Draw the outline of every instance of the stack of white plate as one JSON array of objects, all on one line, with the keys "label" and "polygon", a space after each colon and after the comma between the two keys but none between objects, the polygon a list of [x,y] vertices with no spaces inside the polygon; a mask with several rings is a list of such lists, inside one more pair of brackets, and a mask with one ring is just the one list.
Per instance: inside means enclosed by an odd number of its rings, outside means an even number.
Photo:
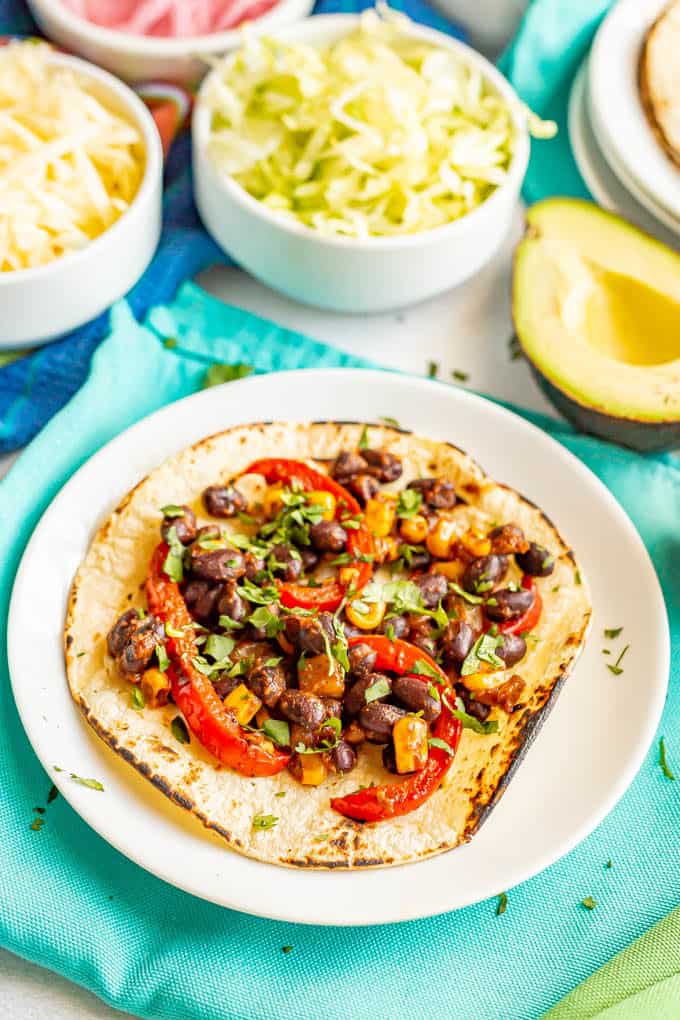
[{"label": "stack of white plate", "polygon": [[657,140],[643,110],[638,83],[638,68],[641,51],[648,31],[667,5],[668,0],[619,0],[599,29],[588,59],[577,74],[572,90],[569,107],[569,135],[577,165],[594,198],[603,206],[618,213],[648,232],[676,248],[680,247],[680,170],[667,156]]}]

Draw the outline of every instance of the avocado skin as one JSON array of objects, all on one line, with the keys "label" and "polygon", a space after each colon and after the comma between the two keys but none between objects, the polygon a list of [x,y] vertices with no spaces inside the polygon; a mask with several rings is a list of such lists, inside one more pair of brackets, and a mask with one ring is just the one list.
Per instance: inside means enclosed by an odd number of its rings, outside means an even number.
[{"label": "avocado skin", "polygon": [[638,420],[615,417],[580,404],[552,384],[528,358],[533,375],[542,391],[555,408],[579,430],[642,453],[665,452],[680,448],[680,421],[658,422],[646,422]]}]

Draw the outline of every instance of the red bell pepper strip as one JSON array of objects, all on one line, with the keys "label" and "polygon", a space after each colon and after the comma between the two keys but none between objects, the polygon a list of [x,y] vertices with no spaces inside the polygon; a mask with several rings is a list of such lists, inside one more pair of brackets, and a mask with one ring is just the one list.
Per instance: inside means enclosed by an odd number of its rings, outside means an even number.
[{"label": "red bell pepper strip", "polygon": [[[431,745],[427,762],[423,769],[406,777],[400,782],[359,790],[346,796],[331,799],[331,807],[342,815],[360,821],[377,822],[409,813],[424,803],[439,787],[453,759],[448,750]],[[417,662],[424,662],[437,677],[444,690],[450,689],[450,681],[437,664],[420,648],[398,639],[391,641],[385,636],[372,635],[349,638],[349,645],[366,644],[377,652],[374,669],[391,671],[399,675],[410,674],[419,675]],[[443,698],[442,709],[433,731],[433,736],[447,745],[455,755],[458,746],[463,725],[452,713]]]},{"label": "red bell pepper strip", "polygon": [[292,755],[277,749],[269,750],[262,735],[244,730],[223,704],[208,677],[204,676],[193,664],[197,651],[192,620],[178,586],[165,575],[162,568],[169,550],[166,543],[160,543],[153,553],[146,585],[146,593],[150,611],[181,636],[168,636],[166,645],[170,664],[166,673],[170,680],[173,699],[185,718],[188,726],[201,744],[223,764],[246,776],[270,776],[284,770]]},{"label": "red bell pepper strip", "polygon": [[[342,523],[343,519],[360,514],[361,510],[359,503],[346,489],[329,476],[298,460],[281,458],[266,458],[253,462],[242,474],[257,474],[263,476],[268,483],[290,483],[295,480],[306,491],[328,491],[336,498],[335,518]],[[333,611],[338,608],[350,586],[335,580],[324,582],[317,588],[290,582],[278,583],[282,603],[284,607]],[[355,559],[347,565],[353,570],[351,587],[360,591],[372,577],[372,563],[357,558],[361,556],[374,556],[374,546],[371,534],[362,522],[357,528],[348,529],[347,552]]]},{"label": "red bell pepper strip", "polygon": [[[522,579],[522,588],[534,592],[534,601],[527,611],[516,618],[497,624],[499,632],[507,634],[519,634],[533,630],[539,621],[542,610],[542,599],[537,589],[533,577],[525,574]],[[485,630],[489,629],[491,622],[485,616]]]}]

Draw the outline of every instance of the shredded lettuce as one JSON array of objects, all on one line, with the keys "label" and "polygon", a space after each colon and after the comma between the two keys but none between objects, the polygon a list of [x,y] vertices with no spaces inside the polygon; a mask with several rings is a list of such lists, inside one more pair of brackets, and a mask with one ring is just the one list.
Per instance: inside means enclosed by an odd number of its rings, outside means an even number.
[{"label": "shredded lettuce", "polygon": [[273,211],[326,234],[359,237],[413,234],[449,223],[479,207],[506,179],[514,150],[515,132],[511,107],[476,70],[452,52],[412,35],[406,17],[384,9],[363,12],[355,32],[324,48],[249,37],[241,49],[220,62],[203,96],[211,115],[209,156],[220,173],[235,180],[252,196]]}]

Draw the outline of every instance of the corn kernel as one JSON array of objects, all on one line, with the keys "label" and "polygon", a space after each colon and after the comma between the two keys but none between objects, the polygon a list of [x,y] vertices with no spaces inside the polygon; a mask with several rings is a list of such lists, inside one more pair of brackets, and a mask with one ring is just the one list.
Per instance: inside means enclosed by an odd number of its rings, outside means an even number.
[{"label": "corn kernel", "polygon": [[167,674],[155,668],[149,668],[143,674],[140,683],[140,687],[146,704],[150,707],[158,707],[167,703],[171,685]]},{"label": "corn kernel", "polygon": [[369,530],[377,537],[386,537],[391,533],[396,515],[396,503],[394,499],[376,498],[372,498],[367,501],[365,511],[365,523]]},{"label": "corn kernel", "polygon": [[491,690],[500,686],[506,681],[506,675],[503,671],[483,672],[481,671],[460,677],[460,682],[469,690],[473,692],[481,692]]},{"label": "corn kernel", "polygon": [[282,495],[284,491],[284,487],[278,483],[267,487],[263,495],[262,500],[263,509],[265,516],[269,519],[274,519],[283,507]]},{"label": "corn kernel", "polygon": [[306,499],[309,504],[320,507],[323,511],[322,516],[322,520],[330,521],[334,519],[336,507],[336,500],[334,495],[330,492],[319,490],[314,490],[306,493]]},{"label": "corn kernel", "polygon": [[459,537],[459,543],[462,548],[471,555],[476,558],[488,555],[491,550],[491,542],[489,538],[475,529],[469,529],[464,534]]},{"label": "corn kernel", "polygon": [[407,542],[414,544],[419,544],[425,541],[429,531],[429,525],[427,519],[421,515],[417,514],[412,517],[401,520],[399,528],[402,538]]},{"label": "corn kernel", "polygon": [[442,574],[450,580],[455,582],[460,580],[465,569],[465,563],[461,560],[451,560],[443,562],[436,563],[436,572]]},{"label": "corn kernel", "polygon": [[306,754],[300,756],[301,766],[301,776],[300,781],[302,785],[313,786],[318,786],[325,780],[327,773],[326,765],[321,754]]},{"label": "corn kernel", "polygon": [[441,517],[427,537],[426,542],[426,546],[431,555],[439,559],[447,559],[451,557],[453,547],[457,538],[455,522],[448,518]]},{"label": "corn kernel", "polygon": [[240,725],[247,725],[257,713],[262,706],[261,700],[247,688],[245,684],[241,683],[230,693],[224,701],[224,706],[232,712]]},{"label": "corn kernel", "polygon": [[386,610],[386,606],[385,602],[381,600],[369,603],[364,601],[359,598],[347,604],[345,611],[347,617],[353,625],[362,630],[370,631],[376,629],[382,621]]},{"label": "corn kernel", "polygon": [[318,655],[303,659],[298,665],[298,681],[300,690],[321,697],[342,698],[345,690],[344,670],[338,661],[322,653]]},{"label": "corn kernel", "polygon": [[428,758],[428,725],[423,718],[411,715],[407,715],[397,721],[394,726],[392,731],[397,771],[402,774],[416,771],[424,767]]}]

